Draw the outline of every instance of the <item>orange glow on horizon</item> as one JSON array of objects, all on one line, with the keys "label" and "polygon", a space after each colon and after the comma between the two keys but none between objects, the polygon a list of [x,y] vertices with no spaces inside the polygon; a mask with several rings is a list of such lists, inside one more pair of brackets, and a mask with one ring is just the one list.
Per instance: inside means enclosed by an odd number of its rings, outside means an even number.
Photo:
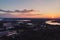
[{"label": "orange glow on horizon", "polygon": [[34,13],[36,12],[32,13],[23,13],[25,14],[17,13],[13,14],[15,13],[11,14],[17,17],[15,18],[60,18],[60,14],[49,14],[51,13],[47,14],[42,14],[39,12]]},{"label": "orange glow on horizon", "polygon": [[53,14],[48,14],[46,15],[50,18],[60,18],[60,14],[55,14],[51,13]]}]

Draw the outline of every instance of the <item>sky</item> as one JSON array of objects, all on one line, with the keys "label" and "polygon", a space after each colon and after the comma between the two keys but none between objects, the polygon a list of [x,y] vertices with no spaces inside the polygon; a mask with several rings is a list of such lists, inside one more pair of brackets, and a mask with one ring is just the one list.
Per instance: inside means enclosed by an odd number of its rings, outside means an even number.
[{"label": "sky", "polygon": [[[20,14],[18,13],[13,12],[16,13],[11,15],[18,16],[19,17],[18,15],[21,15],[22,16],[19,16],[24,18],[25,17],[31,17],[35,18],[35,16],[38,18],[41,17],[39,18],[44,17],[49,17],[47,16],[51,17],[50,16],[53,18],[56,17],[60,17],[59,14],[60,16],[60,0],[0,0],[0,9],[5,10],[13,10],[11,11],[15,10],[13,11],[18,10],[24,11],[24,9],[28,10],[28,11],[32,9],[35,10],[31,13],[30,13],[26,12],[28,13],[26,16],[26,13],[22,14],[21,13],[20,11]],[[30,14],[34,13],[32,14],[35,14],[31,16]],[[36,15],[37,14],[41,14],[40,15]],[[42,13],[44,15],[41,15]],[[35,12],[36,11],[38,12]],[[28,15],[30,16],[27,16]]]}]

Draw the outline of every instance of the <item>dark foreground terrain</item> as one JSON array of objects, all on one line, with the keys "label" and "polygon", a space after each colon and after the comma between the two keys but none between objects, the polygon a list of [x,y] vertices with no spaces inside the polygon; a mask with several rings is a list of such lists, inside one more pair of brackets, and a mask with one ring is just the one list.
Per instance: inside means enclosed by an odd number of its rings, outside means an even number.
[{"label": "dark foreground terrain", "polygon": [[[52,19],[18,19],[20,20],[16,19],[3,19],[5,20],[0,20],[0,40],[60,40],[60,25],[50,25],[45,23],[45,21],[52,20],[54,20]],[[59,20],[60,20],[60,19],[54,19],[55,20],[59,22],[60,22]],[[13,22],[13,20],[14,20],[14,21]],[[17,20],[17,21],[16,22],[16,20]]]}]

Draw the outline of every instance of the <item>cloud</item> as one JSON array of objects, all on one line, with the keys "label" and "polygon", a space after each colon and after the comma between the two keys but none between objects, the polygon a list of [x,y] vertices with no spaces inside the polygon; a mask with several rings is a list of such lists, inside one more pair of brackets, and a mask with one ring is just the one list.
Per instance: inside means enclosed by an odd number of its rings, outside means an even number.
[{"label": "cloud", "polygon": [[0,12],[12,12],[14,11],[6,10],[0,9]]},{"label": "cloud", "polygon": [[13,13],[17,12],[18,13],[29,13],[34,11],[36,11],[32,9],[30,10],[25,9],[23,10],[16,10],[12,11],[10,10],[6,10],[0,9],[0,12],[4,12]]},{"label": "cloud", "polygon": [[6,10],[0,9],[0,12],[4,12],[5,13],[0,13],[0,17],[3,18],[38,18],[42,15],[39,10],[35,10],[31,9],[29,10],[25,9],[21,10],[16,10],[12,11],[10,10]]},{"label": "cloud", "polygon": [[32,10],[23,9],[25,10],[15,10],[15,12],[27,13],[35,11],[36,10],[30,9]]}]

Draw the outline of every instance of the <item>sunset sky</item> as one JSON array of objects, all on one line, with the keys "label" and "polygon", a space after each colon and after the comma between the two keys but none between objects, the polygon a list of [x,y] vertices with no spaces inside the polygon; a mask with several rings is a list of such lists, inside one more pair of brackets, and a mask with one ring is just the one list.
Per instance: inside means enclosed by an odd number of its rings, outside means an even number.
[{"label": "sunset sky", "polygon": [[[4,15],[6,15],[6,16],[10,16],[10,15],[12,16],[13,15],[14,17],[17,17],[17,18],[59,18],[60,17],[60,0],[0,0],[0,15],[2,15],[2,16],[0,16],[0,17],[5,17]],[[18,10],[22,12],[15,12],[15,10]],[[10,12],[5,12],[9,10]],[[11,11],[13,11],[12,13]],[[3,15],[3,14],[5,14]],[[31,11],[32,10],[32,11]],[[2,13],[3,12],[3,13]],[[7,15],[6,14],[7,14]]]}]

